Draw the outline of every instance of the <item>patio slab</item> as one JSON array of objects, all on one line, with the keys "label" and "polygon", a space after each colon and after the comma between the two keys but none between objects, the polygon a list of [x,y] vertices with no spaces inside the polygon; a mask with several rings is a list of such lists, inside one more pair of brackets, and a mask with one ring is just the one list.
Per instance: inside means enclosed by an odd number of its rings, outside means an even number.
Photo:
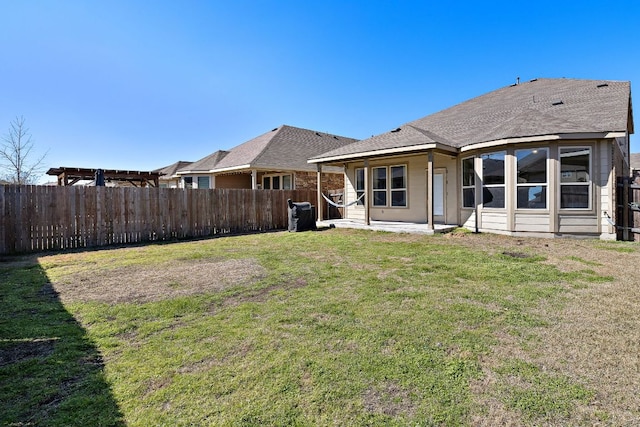
[{"label": "patio slab", "polygon": [[457,225],[435,224],[432,231],[426,223],[399,222],[381,221],[370,221],[370,225],[366,225],[363,221],[344,219],[330,219],[316,222],[319,228],[326,227],[362,229],[376,231],[380,231],[400,233],[423,234],[431,235],[437,233],[444,233],[449,232],[458,227]]}]

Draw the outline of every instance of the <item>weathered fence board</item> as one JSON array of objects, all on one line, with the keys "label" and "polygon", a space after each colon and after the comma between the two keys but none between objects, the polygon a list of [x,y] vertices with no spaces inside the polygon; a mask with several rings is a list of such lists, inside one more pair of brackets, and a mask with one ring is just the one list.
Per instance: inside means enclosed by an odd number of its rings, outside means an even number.
[{"label": "weathered fence board", "polygon": [[177,189],[147,187],[143,188],[63,186],[59,187],[2,185],[0,189],[0,254],[24,253],[48,250],[60,250],[111,245],[203,237],[219,234],[286,229],[288,224],[287,209],[287,199],[315,202],[317,193],[313,190]]}]

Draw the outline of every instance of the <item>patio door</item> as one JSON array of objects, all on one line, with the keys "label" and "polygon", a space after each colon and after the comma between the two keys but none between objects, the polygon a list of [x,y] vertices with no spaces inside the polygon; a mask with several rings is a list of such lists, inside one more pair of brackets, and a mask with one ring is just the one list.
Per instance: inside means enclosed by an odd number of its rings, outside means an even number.
[{"label": "patio door", "polygon": [[445,222],[445,218],[446,208],[445,204],[446,196],[445,198],[446,192],[445,188],[446,182],[446,169],[434,169],[433,196],[433,208],[434,220],[438,222]]}]

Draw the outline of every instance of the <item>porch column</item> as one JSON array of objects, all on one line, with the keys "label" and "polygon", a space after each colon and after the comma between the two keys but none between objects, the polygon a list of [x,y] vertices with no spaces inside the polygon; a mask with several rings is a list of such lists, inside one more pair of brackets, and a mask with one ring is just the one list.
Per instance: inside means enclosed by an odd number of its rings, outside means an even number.
[{"label": "porch column", "polygon": [[323,211],[322,207],[323,205],[322,200],[323,202],[322,193],[322,166],[319,162],[317,165],[317,221],[323,221]]},{"label": "porch column", "polygon": [[434,160],[433,151],[429,149],[428,154],[427,183],[427,226],[428,230],[434,230],[434,185],[433,186],[434,178]]},{"label": "porch column", "polygon": [[211,189],[215,189],[216,187],[216,177],[215,175],[211,175],[210,180],[210,187]]},{"label": "porch column", "polygon": [[[370,187],[370,178],[369,161],[365,159],[364,164],[364,185],[365,191],[364,202],[365,224],[370,226],[370,197],[372,193]],[[357,192],[356,195],[357,198]]]},{"label": "porch column", "polygon": [[255,190],[256,189],[258,189],[257,182],[257,170],[253,169],[255,170],[251,170],[251,188]]}]

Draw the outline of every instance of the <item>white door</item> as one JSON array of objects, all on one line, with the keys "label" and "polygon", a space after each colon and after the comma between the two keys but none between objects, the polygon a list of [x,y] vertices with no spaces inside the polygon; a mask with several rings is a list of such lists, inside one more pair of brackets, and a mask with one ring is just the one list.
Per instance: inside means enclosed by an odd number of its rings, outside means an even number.
[{"label": "white door", "polygon": [[434,190],[433,198],[433,202],[434,216],[444,216],[445,199],[444,195],[445,195],[444,187],[445,179],[445,173],[436,171],[434,173],[433,192]]}]

